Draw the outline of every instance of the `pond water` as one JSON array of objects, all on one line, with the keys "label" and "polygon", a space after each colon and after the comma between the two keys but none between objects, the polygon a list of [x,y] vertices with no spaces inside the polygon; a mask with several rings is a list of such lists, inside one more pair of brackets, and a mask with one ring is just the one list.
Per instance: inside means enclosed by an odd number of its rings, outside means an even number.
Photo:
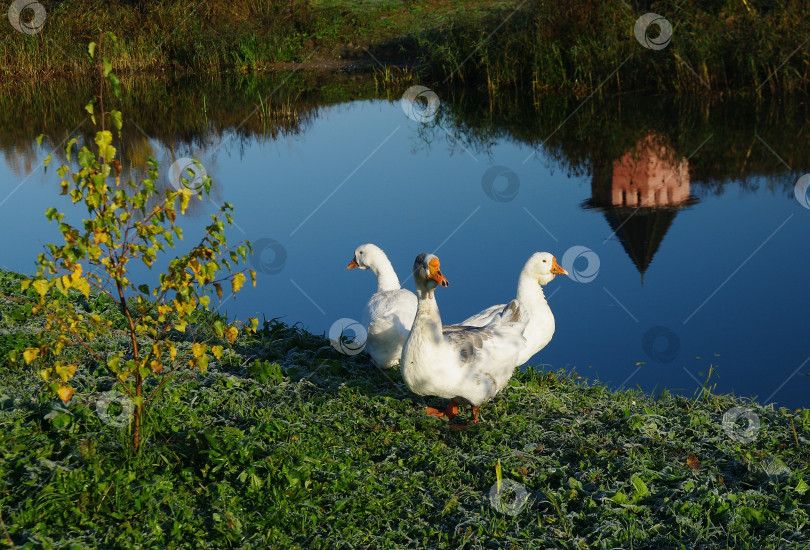
[{"label": "pond water", "polygon": [[[552,342],[529,363],[573,370],[591,380],[655,392],[665,389],[693,396],[706,381],[720,393],[730,392],[790,407],[810,406],[809,274],[810,205],[799,179],[808,170],[806,106],[712,105],[686,105],[660,98],[571,99],[553,106],[493,103],[437,92],[436,113],[403,109],[400,99],[408,84],[373,97],[273,107],[276,118],[257,130],[238,122],[256,116],[249,101],[225,108],[234,121],[217,123],[216,114],[191,96],[193,132],[166,110],[173,123],[160,128],[159,114],[143,125],[135,113],[125,127],[126,170],[138,172],[147,155],[158,157],[164,179],[175,160],[195,156],[214,180],[212,200],[194,204],[184,232],[190,243],[224,199],[234,205],[236,226],[229,231],[229,240],[250,239],[254,244],[259,283],[220,305],[230,316],[278,318],[322,334],[341,318],[358,319],[376,284],[372,273],[345,269],[358,245],[371,241],[385,249],[405,287],[414,288],[408,273],[417,253],[435,252],[451,285],[435,291],[444,322],[457,322],[486,307],[513,299],[520,270],[533,251],[549,251],[570,271],[544,287],[558,325]],[[40,166],[46,152],[34,148],[31,137],[3,141],[4,165],[0,166],[0,230],[5,235],[0,267],[30,273],[41,244],[57,240],[57,230],[44,219],[45,208],[55,205],[75,221],[81,217],[58,192],[58,176]],[[57,138],[92,130],[66,121],[49,126]]]}]

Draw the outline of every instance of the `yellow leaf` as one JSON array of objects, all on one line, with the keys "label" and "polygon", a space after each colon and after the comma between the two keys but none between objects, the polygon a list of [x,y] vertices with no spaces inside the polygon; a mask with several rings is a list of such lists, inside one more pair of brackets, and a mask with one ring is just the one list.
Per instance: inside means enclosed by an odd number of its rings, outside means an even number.
[{"label": "yellow leaf", "polygon": [[205,372],[207,369],[208,361],[209,357],[205,355],[203,355],[198,358],[197,359],[197,365],[201,372]]},{"label": "yellow leaf", "polygon": [[45,382],[48,382],[50,378],[51,372],[51,368],[46,368],[48,369],[41,369],[39,373]]},{"label": "yellow leaf", "polygon": [[178,332],[184,333],[186,328],[187,322],[185,321],[181,321],[174,325],[175,330],[180,331]]},{"label": "yellow leaf", "polygon": [[112,357],[107,361],[107,365],[113,372],[117,372],[121,357],[121,355],[116,355]]},{"label": "yellow leaf", "polygon": [[162,372],[163,368],[161,363],[156,360],[152,360],[150,366],[151,368],[154,373],[158,373]]},{"label": "yellow leaf", "polygon": [[176,357],[177,353],[177,351],[174,345],[170,343],[169,346],[169,354],[172,361],[174,361]]},{"label": "yellow leaf", "polygon": [[27,365],[31,363],[31,362],[39,356],[40,350],[39,348],[26,348],[23,354],[24,359]]},{"label": "yellow leaf", "polygon": [[47,280],[43,279],[39,279],[33,282],[33,286],[40,296],[44,296],[48,290],[49,286]]},{"label": "yellow leaf", "polygon": [[58,340],[60,341],[55,342],[52,348],[52,351],[54,355],[60,355],[66,344],[66,342],[62,340]]},{"label": "yellow leaf", "polygon": [[111,144],[113,136],[111,131],[106,130],[97,132],[94,142],[100,147],[98,148],[103,148]]},{"label": "yellow leaf", "polygon": [[54,369],[57,375],[61,378],[63,382],[67,382],[75,373],[77,369],[77,365],[67,365],[63,366],[58,366]]},{"label": "yellow leaf", "polygon": [[206,345],[204,344],[198,343],[194,343],[192,346],[192,353],[195,358],[197,358],[201,356],[205,353],[206,349]]},{"label": "yellow leaf", "polygon": [[688,453],[687,463],[690,468],[694,470],[696,470],[700,468],[700,462],[698,458],[694,455],[690,453],[689,455]]},{"label": "yellow leaf", "polygon": [[240,272],[234,275],[231,281],[232,287],[232,292],[235,294],[241,289],[244,284],[246,278],[244,274]]},{"label": "yellow leaf", "polygon": [[223,347],[219,345],[214,345],[216,346],[212,346],[211,350],[213,354],[218,360],[222,358]]},{"label": "yellow leaf", "polygon": [[31,280],[27,279],[21,281],[21,289],[22,291],[26,291],[30,286],[32,282]]},{"label": "yellow leaf", "polygon": [[70,280],[69,276],[65,275],[65,276],[58,278],[54,280],[56,288],[60,292],[67,297],[67,291],[70,285]]},{"label": "yellow leaf", "polygon": [[222,288],[220,284],[215,282],[213,284],[215,288],[217,296],[221,301],[223,293],[222,291]]},{"label": "yellow leaf", "polygon": [[88,281],[84,278],[80,278],[73,282],[73,287],[80,291],[85,297],[85,298],[89,298],[90,288]]},{"label": "yellow leaf", "polygon": [[60,398],[65,404],[70,400],[74,393],[74,390],[69,386],[61,386],[57,391]]},{"label": "yellow leaf", "polygon": [[180,206],[181,210],[181,214],[185,214],[186,209],[189,203],[191,195],[191,190],[184,188],[177,191],[181,198]]},{"label": "yellow leaf", "polygon": [[238,330],[237,328],[232,326],[225,329],[224,332],[225,337],[233,344],[235,341],[238,334]]}]

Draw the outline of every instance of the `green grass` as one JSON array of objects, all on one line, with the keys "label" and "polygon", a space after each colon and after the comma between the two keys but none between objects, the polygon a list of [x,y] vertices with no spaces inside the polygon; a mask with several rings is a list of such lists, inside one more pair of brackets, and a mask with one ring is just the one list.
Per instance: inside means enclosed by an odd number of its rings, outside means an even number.
[{"label": "green grass", "polygon": [[[334,68],[348,63],[377,69],[372,56],[386,64],[416,66],[424,82],[464,84],[495,92],[511,89],[523,89],[537,98],[561,91],[585,95],[603,88],[618,91],[666,91],[686,95],[761,94],[790,91],[807,93],[810,80],[810,49],[805,41],[810,15],[803,0],[687,0],[679,3],[575,0],[568,2],[453,0],[374,1],[366,0],[208,0],[190,8],[187,2],[168,0],[161,2],[108,2],[102,10],[91,0],[44,1],[48,16],[41,32],[28,36],[7,25],[0,25],[0,73],[7,77],[30,79],[71,76],[92,69],[86,55],[87,42],[98,39],[99,29],[112,31],[121,39],[113,58],[116,73],[171,70],[189,72],[264,72],[287,62]],[[634,23],[645,13],[657,12],[673,24],[672,43],[660,52],[643,48],[634,37]]]},{"label": "green grass", "polygon": [[[449,429],[447,422],[424,415],[424,406],[441,404],[409,393],[398,372],[380,372],[364,356],[342,357],[322,337],[270,320],[256,336],[243,337],[204,374],[186,371],[178,374],[148,412],[145,443],[135,457],[128,449],[128,429],[102,423],[95,406],[114,381],[102,367],[85,366],[78,375],[77,394],[67,406],[42,393],[38,377],[25,367],[5,362],[0,367],[0,513],[0,541],[17,548],[232,547],[417,548],[806,548],[810,537],[810,494],[806,472],[810,458],[810,411],[773,410],[738,398],[712,395],[709,388],[690,398],[666,393],[653,397],[631,390],[615,392],[569,373],[531,369],[517,373],[508,387],[482,409],[482,423],[465,431]],[[3,299],[0,308],[1,357],[30,331],[23,305]],[[751,409],[762,423],[752,443],[742,443],[723,429],[722,415],[733,406]],[[511,510],[490,499],[498,460],[504,472],[501,502],[514,503],[513,481],[525,489],[528,498]],[[3,294],[19,296],[13,274],[3,273],[0,282]],[[201,316],[198,330],[205,331],[211,316]]]}]

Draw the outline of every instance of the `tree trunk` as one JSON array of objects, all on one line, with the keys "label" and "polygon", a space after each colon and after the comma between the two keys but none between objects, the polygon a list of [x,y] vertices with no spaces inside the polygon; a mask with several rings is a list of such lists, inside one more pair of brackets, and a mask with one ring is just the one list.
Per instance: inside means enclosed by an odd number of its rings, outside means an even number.
[{"label": "tree trunk", "polygon": [[140,431],[142,420],[143,405],[142,400],[142,384],[143,380],[139,370],[139,353],[135,323],[127,306],[124,289],[121,283],[117,281],[118,294],[120,302],[119,303],[121,309],[128,321],[130,338],[132,349],[133,357],[136,367],[136,387],[135,391],[136,403],[133,434],[132,444],[133,450],[137,451],[140,443]]}]

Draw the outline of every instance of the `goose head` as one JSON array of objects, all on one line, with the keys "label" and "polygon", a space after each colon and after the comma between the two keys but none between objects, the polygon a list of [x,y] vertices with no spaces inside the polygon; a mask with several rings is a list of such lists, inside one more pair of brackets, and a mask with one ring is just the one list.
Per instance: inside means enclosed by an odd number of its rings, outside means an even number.
[{"label": "goose head", "polygon": [[567,271],[558,264],[555,257],[551,254],[547,252],[539,252],[532,255],[526,264],[524,271],[533,279],[537,280],[538,284],[545,285],[551,282],[557,274],[568,275]]},{"label": "goose head", "polygon": [[417,288],[432,291],[438,284],[445,287],[449,286],[449,282],[443,275],[440,270],[440,264],[439,260],[435,255],[426,253],[419,254],[414,262],[413,273]]},{"label": "goose head", "polygon": [[353,259],[349,264],[346,269],[358,268],[364,270],[371,268],[376,264],[377,259],[385,256],[383,251],[375,245],[370,243],[368,244],[364,244],[356,248]]}]

